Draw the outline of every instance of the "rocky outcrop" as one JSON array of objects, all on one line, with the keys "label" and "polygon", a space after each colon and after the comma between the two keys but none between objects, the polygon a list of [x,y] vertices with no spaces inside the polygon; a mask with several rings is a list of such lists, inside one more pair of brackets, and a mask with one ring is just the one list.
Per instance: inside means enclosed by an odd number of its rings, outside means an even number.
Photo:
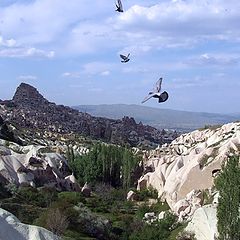
[{"label": "rocky outcrop", "polygon": [[163,136],[160,131],[152,127],[144,125],[140,123],[136,123],[133,118],[125,117],[121,120],[116,120],[98,117],[94,117],[88,114],[79,112],[80,111],[61,105],[57,105],[48,101],[38,92],[36,88],[22,82],[16,91],[16,92],[12,100],[2,101],[0,103],[0,114],[20,127],[26,129],[35,130],[31,132],[37,131],[40,133],[48,132],[65,134],[74,133],[89,137],[95,139],[100,139],[104,141],[119,144],[125,144],[127,143],[132,146],[144,145],[148,146],[162,144],[165,142],[165,135]]},{"label": "rocky outcrop", "polygon": [[49,231],[43,228],[31,225],[24,224],[19,221],[15,216],[8,212],[2,209],[0,209],[0,239],[3,240],[61,240],[58,237]]},{"label": "rocky outcrop", "polygon": [[83,195],[83,196],[88,197],[92,196],[91,195],[91,188],[87,185],[89,184],[85,183],[82,189],[81,190],[81,191]]},{"label": "rocky outcrop", "polygon": [[21,150],[21,153],[14,151],[12,146],[18,146],[10,143],[9,148],[2,146],[5,144],[3,140],[0,143],[0,152],[1,148],[4,154],[0,154],[0,176],[1,182],[5,184],[12,183],[16,184],[18,186],[25,184],[38,187],[47,186],[54,187],[59,190],[76,191],[80,191],[80,187],[74,177],[69,170],[67,161],[61,154],[57,153],[41,153],[41,149],[45,149],[44,146],[35,146],[33,145],[21,147],[19,146],[18,150]]},{"label": "rocky outcrop", "polygon": [[[152,171],[148,172],[140,178],[138,185],[138,189],[151,186],[158,190],[159,197],[166,199],[171,209],[179,215],[183,214],[192,215],[194,211],[202,205],[202,199],[201,192],[207,189],[211,189],[216,175],[220,170],[223,163],[233,154],[240,154],[240,122],[235,123],[229,123],[217,128],[211,128],[203,130],[197,130],[187,134],[183,134],[168,145],[164,145],[149,153],[149,157],[145,161],[145,167],[151,167]],[[189,199],[190,194],[193,190],[200,195],[193,194]]]},{"label": "rocky outcrop", "polygon": [[212,205],[206,205],[196,210],[191,221],[189,222],[187,228],[184,230],[194,233],[197,240],[215,240],[217,236],[217,213],[216,206]]},{"label": "rocky outcrop", "polygon": [[37,89],[30,85],[25,83],[21,83],[17,88],[12,100],[17,105],[25,105],[36,106],[36,107],[42,104],[49,104],[49,103],[37,90]]},{"label": "rocky outcrop", "polygon": [[19,137],[15,134],[13,130],[14,128],[14,127],[10,125],[10,124],[3,120],[3,119],[0,115],[0,139],[6,139],[4,140],[15,142],[19,144],[22,144],[22,142]]},{"label": "rocky outcrop", "polygon": [[127,201],[133,201],[137,200],[137,195],[134,191],[130,190],[127,194]]}]

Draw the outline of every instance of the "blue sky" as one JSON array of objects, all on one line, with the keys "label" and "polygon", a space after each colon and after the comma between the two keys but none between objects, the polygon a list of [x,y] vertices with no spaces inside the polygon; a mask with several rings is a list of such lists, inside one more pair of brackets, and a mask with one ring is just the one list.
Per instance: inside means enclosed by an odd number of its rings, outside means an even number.
[{"label": "blue sky", "polygon": [[[139,104],[160,76],[164,78],[162,88],[169,92],[169,100],[163,104],[159,104],[153,99],[148,101],[145,105],[159,108],[167,108],[183,110],[226,113],[239,112],[240,93],[240,0],[161,0],[123,0],[124,13],[115,13],[115,2],[111,0],[69,0],[0,0],[0,99],[11,99],[17,86],[23,81],[36,87],[46,98],[59,104],[70,105],[116,103]],[[124,54],[131,53],[130,60],[127,64],[122,64],[119,57],[119,53]]]}]

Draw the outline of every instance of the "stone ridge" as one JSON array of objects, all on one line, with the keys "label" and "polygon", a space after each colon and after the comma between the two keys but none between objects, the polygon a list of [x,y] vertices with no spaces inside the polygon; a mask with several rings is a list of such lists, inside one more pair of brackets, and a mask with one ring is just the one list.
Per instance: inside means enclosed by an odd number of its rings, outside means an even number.
[{"label": "stone ridge", "polygon": [[19,104],[21,105],[25,104],[29,105],[33,105],[47,103],[49,102],[39,93],[37,89],[30,85],[25,83],[21,83],[18,87],[14,95],[12,100],[15,104]]},{"label": "stone ridge", "polygon": [[32,133],[39,132],[45,133],[48,132],[64,134],[74,133],[75,134],[79,134],[93,139],[97,139],[116,144],[135,146],[156,146],[172,140],[176,137],[176,133],[170,136],[170,140],[167,133],[164,135],[162,131],[150,126],[146,126],[141,123],[137,123],[132,117],[125,117],[121,120],[116,120],[99,117],[94,117],[88,114],[79,112],[80,111],[61,105],[57,105],[46,100],[37,90],[37,89],[25,83],[21,83],[16,92],[12,100],[0,102],[6,111],[1,113],[1,107],[0,110],[0,114],[7,116],[9,121],[24,129],[33,129]]}]

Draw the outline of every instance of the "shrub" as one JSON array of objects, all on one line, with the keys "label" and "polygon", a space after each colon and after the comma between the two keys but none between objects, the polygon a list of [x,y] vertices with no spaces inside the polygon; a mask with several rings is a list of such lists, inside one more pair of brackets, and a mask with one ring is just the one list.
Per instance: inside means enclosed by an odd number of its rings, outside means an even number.
[{"label": "shrub", "polygon": [[31,187],[22,187],[18,189],[15,196],[19,203],[30,203],[33,205],[40,207],[47,207],[57,198],[57,194],[54,188],[42,188],[38,189]]},{"label": "shrub", "polygon": [[195,235],[194,233],[186,231],[183,231],[179,234],[178,235],[176,239],[177,240],[196,240]]},{"label": "shrub", "polygon": [[63,235],[63,234],[67,228],[69,224],[68,218],[58,209],[51,209],[48,213],[48,217],[46,221],[46,228],[48,229],[55,234],[59,236]]},{"label": "shrub", "polygon": [[158,194],[157,190],[150,186],[149,188],[146,188],[136,192],[136,195],[138,196],[136,196],[139,201],[145,201],[150,198],[156,199],[158,198]]},{"label": "shrub", "polygon": [[58,199],[59,201],[63,201],[74,205],[78,204],[80,202],[85,203],[86,201],[85,199],[80,192],[60,192],[62,193],[58,193]]}]

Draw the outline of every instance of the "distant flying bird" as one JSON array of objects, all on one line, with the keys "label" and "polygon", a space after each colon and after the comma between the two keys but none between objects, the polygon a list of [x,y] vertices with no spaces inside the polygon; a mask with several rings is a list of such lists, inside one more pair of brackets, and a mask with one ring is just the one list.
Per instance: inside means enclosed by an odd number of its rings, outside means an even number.
[{"label": "distant flying bird", "polygon": [[123,63],[127,63],[130,59],[129,60],[130,52],[127,56],[120,54],[120,57],[124,60],[120,61]]},{"label": "distant flying bird", "polygon": [[116,9],[117,7],[116,11],[121,12],[123,12],[123,9],[121,1],[122,0],[118,0],[116,4]]},{"label": "distant flying bird", "polygon": [[153,91],[149,92],[148,96],[146,96],[142,102],[143,103],[144,103],[148,100],[153,97],[154,98],[158,98],[158,101],[159,103],[164,102],[168,99],[168,93],[165,91],[161,93],[161,89],[162,79],[161,77],[156,83],[154,87]]}]

